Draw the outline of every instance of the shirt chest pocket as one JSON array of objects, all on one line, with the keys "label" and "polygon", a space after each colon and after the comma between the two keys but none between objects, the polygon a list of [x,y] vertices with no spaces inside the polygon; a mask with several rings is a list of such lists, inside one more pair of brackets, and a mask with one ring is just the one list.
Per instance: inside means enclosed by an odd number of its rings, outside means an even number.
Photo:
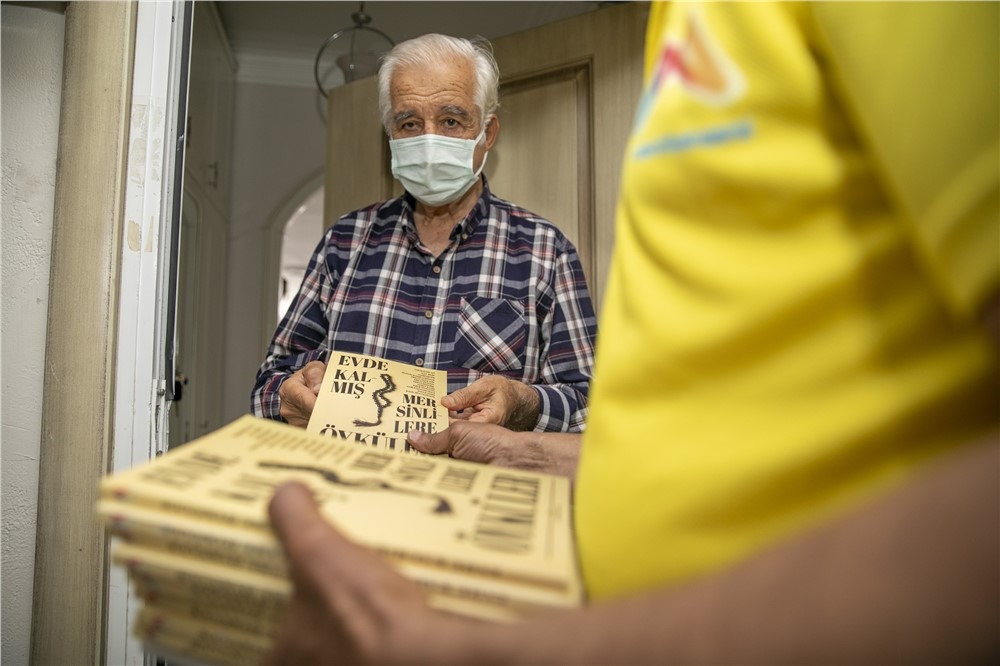
[{"label": "shirt chest pocket", "polygon": [[489,372],[500,372],[518,370],[523,368],[527,332],[523,304],[517,301],[479,297],[462,298],[458,321],[454,353],[455,364],[466,368]]}]

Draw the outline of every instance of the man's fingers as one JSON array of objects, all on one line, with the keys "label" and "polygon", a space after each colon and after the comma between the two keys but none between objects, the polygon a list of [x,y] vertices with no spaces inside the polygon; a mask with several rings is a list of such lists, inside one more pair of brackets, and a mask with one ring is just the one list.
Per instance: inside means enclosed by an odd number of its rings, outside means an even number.
[{"label": "man's fingers", "polygon": [[316,395],[302,382],[302,377],[294,375],[283,382],[279,390],[279,395],[281,403],[280,410],[281,416],[294,425],[304,425],[308,420],[316,403]]},{"label": "man's fingers", "polygon": [[459,389],[445,396],[441,400],[441,404],[449,410],[458,411],[470,408],[482,402],[488,398],[491,392],[487,385],[480,380],[468,386],[460,389]]},{"label": "man's fingers", "polygon": [[500,437],[512,434],[502,428],[492,424],[477,423],[470,420],[452,422],[448,429],[437,433],[430,434],[419,431],[411,431],[408,435],[408,440],[417,450],[434,454],[447,453],[457,459],[483,463],[493,462]]},{"label": "man's fingers", "polygon": [[463,396],[467,391],[467,389],[459,389],[454,392],[446,395],[441,398],[441,404],[447,409],[451,411],[461,411],[465,409],[466,401]]},{"label": "man's fingers", "polygon": [[450,452],[452,444],[448,429],[437,433],[428,434],[418,430],[412,430],[408,433],[407,438],[408,442],[416,449],[423,452],[433,454],[440,454]]}]

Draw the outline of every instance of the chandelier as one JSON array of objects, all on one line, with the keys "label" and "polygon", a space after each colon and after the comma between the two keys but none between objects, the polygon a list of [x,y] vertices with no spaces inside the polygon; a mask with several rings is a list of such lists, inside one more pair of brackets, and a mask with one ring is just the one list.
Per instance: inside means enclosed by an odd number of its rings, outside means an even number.
[{"label": "chandelier", "polygon": [[317,87],[325,99],[329,95],[320,75],[320,61],[325,50],[340,39],[350,40],[348,50],[335,58],[336,64],[341,71],[345,82],[350,82],[375,74],[380,56],[393,47],[396,43],[383,32],[369,25],[373,19],[364,10],[365,2],[360,2],[358,11],[351,14],[353,25],[336,31],[328,37],[317,52],[314,64],[314,76]]}]

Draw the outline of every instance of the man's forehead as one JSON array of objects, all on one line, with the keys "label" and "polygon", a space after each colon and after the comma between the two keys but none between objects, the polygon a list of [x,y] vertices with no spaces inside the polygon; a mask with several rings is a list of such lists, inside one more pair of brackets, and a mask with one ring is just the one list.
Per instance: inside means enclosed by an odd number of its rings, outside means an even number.
[{"label": "man's forehead", "polygon": [[427,66],[401,65],[392,72],[389,89],[391,96],[405,98],[411,94],[432,99],[443,96],[450,96],[452,101],[464,102],[463,96],[471,95],[475,85],[475,79],[473,69],[465,63],[438,63]]}]

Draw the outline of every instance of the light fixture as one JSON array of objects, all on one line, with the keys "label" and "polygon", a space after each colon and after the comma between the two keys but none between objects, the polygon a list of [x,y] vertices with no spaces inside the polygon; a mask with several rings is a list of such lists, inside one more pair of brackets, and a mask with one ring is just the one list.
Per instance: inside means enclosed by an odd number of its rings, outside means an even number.
[{"label": "light fixture", "polygon": [[[354,22],[352,26],[338,30],[329,36],[317,52],[314,65],[314,75],[317,87],[325,99],[328,95],[327,91],[323,86],[319,71],[320,60],[325,50],[336,41],[342,38],[350,38],[349,50],[334,59],[343,74],[345,82],[349,82],[372,75],[376,72],[379,58],[383,53],[394,46],[395,42],[383,32],[369,25],[373,19],[364,10],[365,2],[360,2],[358,11],[350,15]],[[367,32],[389,44],[380,49],[374,48],[371,42],[363,37]],[[368,41],[367,47],[360,42]]]}]

